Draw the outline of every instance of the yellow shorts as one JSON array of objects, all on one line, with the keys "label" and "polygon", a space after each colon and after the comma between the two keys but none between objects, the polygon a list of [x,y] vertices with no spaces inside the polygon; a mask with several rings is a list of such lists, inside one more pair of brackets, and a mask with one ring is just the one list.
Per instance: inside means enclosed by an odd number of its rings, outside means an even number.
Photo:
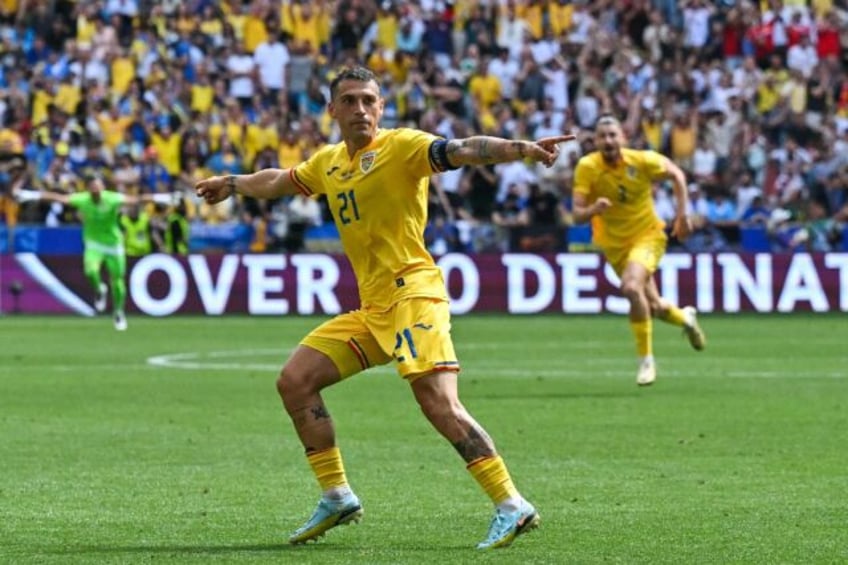
[{"label": "yellow shorts", "polygon": [[657,230],[645,234],[635,240],[631,245],[619,247],[605,246],[603,250],[605,257],[614,269],[617,275],[621,276],[627,264],[631,262],[637,263],[645,267],[649,273],[654,273],[657,269],[660,261],[666,251],[667,237],[663,231]]},{"label": "yellow shorts", "polygon": [[394,358],[400,376],[410,381],[435,371],[459,371],[459,365],[454,349],[450,333],[451,326],[449,305],[446,301],[421,297],[402,300],[386,311],[374,312],[356,310],[334,317],[311,332],[302,340],[301,344],[320,351],[331,358],[344,379],[370,367],[386,364]]}]

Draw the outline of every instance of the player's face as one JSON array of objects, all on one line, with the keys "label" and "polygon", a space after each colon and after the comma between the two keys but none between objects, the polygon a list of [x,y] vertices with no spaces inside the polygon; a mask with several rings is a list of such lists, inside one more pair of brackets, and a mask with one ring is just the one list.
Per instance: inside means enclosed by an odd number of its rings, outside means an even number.
[{"label": "player's face", "polygon": [[98,198],[104,188],[103,182],[98,178],[90,180],[88,189],[90,193],[91,193],[93,197]]},{"label": "player's face", "polygon": [[619,159],[621,148],[624,142],[623,133],[618,125],[614,124],[604,124],[597,127],[595,138],[595,143],[596,147],[602,154],[604,160],[611,163],[615,162]]},{"label": "player's face", "polygon": [[337,86],[336,96],[329,105],[330,114],[338,122],[344,141],[351,141],[356,145],[365,145],[375,136],[383,111],[384,101],[380,95],[379,88],[375,81],[342,80]]}]

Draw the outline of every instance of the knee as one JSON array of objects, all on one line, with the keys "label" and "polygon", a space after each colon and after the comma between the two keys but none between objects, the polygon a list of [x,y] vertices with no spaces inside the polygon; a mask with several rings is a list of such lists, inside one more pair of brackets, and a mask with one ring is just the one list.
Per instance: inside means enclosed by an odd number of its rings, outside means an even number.
[{"label": "knee", "polygon": [[418,404],[422,412],[429,421],[441,421],[447,418],[458,419],[462,411],[462,407],[457,399],[452,399],[446,396],[438,394],[430,394],[417,397]]},{"label": "knee", "polygon": [[292,399],[296,398],[298,395],[308,393],[310,380],[305,372],[294,369],[287,365],[281,370],[276,382],[276,386],[278,393],[283,400]]},{"label": "knee", "polygon": [[643,289],[641,284],[637,281],[633,280],[623,280],[620,288],[621,294],[631,301],[638,299],[643,293]]}]

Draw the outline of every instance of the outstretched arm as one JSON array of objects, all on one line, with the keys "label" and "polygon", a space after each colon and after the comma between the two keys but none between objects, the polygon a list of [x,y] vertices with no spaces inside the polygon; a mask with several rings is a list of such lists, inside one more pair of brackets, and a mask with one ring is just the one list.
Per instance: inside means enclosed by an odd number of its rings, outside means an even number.
[{"label": "outstretched arm", "polygon": [[215,176],[199,181],[195,186],[197,195],[205,199],[208,204],[215,204],[222,201],[231,196],[238,194],[258,199],[272,199],[287,195],[293,195],[300,192],[290,176],[290,169],[265,169],[251,174],[241,175]]},{"label": "outstretched arm", "polygon": [[526,158],[541,163],[549,167],[555,162],[559,153],[558,144],[576,138],[572,134],[543,138],[535,141],[513,140],[487,136],[474,136],[468,138],[448,141],[446,145],[446,156],[450,165],[456,167],[467,165],[478,165],[502,163]]},{"label": "outstretched arm", "polygon": [[153,203],[167,205],[178,203],[180,196],[178,193],[154,193],[152,194],[124,195],[124,203],[131,205],[142,203]]},{"label": "outstretched arm", "polygon": [[61,203],[64,205],[69,205],[69,194],[42,190],[33,190],[21,189],[19,190],[14,190],[13,195],[16,200],[21,203],[41,200]]}]

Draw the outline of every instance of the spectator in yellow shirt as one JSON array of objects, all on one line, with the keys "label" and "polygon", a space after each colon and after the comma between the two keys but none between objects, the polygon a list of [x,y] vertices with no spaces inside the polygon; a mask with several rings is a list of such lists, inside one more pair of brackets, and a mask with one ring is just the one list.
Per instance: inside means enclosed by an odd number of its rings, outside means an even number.
[{"label": "spectator in yellow shirt", "polygon": [[182,136],[181,132],[174,132],[170,124],[167,120],[163,120],[151,136],[151,145],[156,149],[160,162],[172,177],[178,176],[181,170],[181,148]]},{"label": "spectator in yellow shirt", "polygon": [[698,118],[696,109],[690,109],[688,113],[682,112],[677,115],[670,131],[670,150],[672,160],[678,164],[683,170],[691,170],[692,166],[692,161],[696,147],[698,129],[697,122]]},{"label": "spectator in yellow shirt", "polygon": [[68,115],[73,115],[76,113],[78,106],[82,99],[82,93],[80,87],[74,83],[70,74],[67,74],[61,81],[56,90],[56,94],[53,101],[56,106]]},{"label": "spectator in yellow shirt", "polygon": [[225,111],[220,123],[214,123],[210,126],[208,131],[210,147],[214,151],[220,147],[219,143],[222,136],[227,138],[230,144],[234,146],[238,152],[243,152],[244,143],[244,134],[247,120],[241,107],[235,99],[227,98],[225,104]]},{"label": "spectator in yellow shirt", "polygon": [[322,17],[323,7],[316,8],[310,3],[297,4],[291,3],[283,11],[288,11],[291,24],[290,32],[296,43],[308,45],[310,53],[314,55],[320,52],[321,45],[329,36],[329,22]]},{"label": "spectator in yellow shirt", "polygon": [[193,112],[197,112],[201,114],[208,114],[212,107],[215,95],[215,89],[211,83],[208,71],[205,64],[200,64],[197,69],[197,73],[196,82],[191,85],[191,98],[190,107]]},{"label": "spectator in yellow shirt", "polygon": [[393,5],[389,2],[382,2],[376,16],[376,32],[375,43],[384,48],[393,51],[397,50],[397,42],[396,38],[399,27],[399,21]]},{"label": "spectator in yellow shirt", "polygon": [[760,115],[764,115],[772,111],[777,105],[780,99],[780,92],[773,75],[767,74],[762,82],[757,89],[756,94],[756,107],[757,111]]},{"label": "spectator in yellow shirt", "polygon": [[97,121],[100,128],[103,141],[110,151],[114,153],[115,149],[123,140],[125,129],[132,123],[133,118],[129,116],[120,116],[118,106],[113,104],[97,115]]},{"label": "spectator in yellow shirt", "polygon": [[488,60],[483,59],[479,65],[476,73],[470,79],[468,85],[468,90],[469,94],[477,103],[481,110],[488,111],[492,105],[499,101],[501,97],[501,85],[499,79],[488,72]]},{"label": "spectator in yellow shirt", "polygon": [[199,26],[201,33],[208,37],[214,47],[219,47],[223,46],[225,42],[224,35],[224,27],[222,19],[215,6],[211,4],[207,4],[204,8],[203,13],[202,20]]},{"label": "spectator in yellow shirt", "polygon": [[97,12],[97,5],[94,3],[86,3],[81,4],[79,13],[76,19],[76,39],[78,44],[91,45],[93,37],[96,32],[95,20],[99,19]]},{"label": "spectator in yellow shirt", "polygon": [[267,109],[261,111],[258,123],[248,125],[246,129],[244,142],[245,152],[244,150],[245,163],[250,167],[253,163],[258,153],[267,148],[277,150],[279,143],[279,137],[276,124],[274,120],[274,115]]},{"label": "spectator in yellow shirt", "polygon": [[523,20],[526,24],[533,40],[538,40],[542,38],[543,34],[543,21],[544,17],[543,8],[541,0],[528,0],[517,5],[515,10],[517,18]]},{"label": "spectator in yellow shirt", "polygon": [[258,45],[267,41],[268,33],[264,20],[265,16],[265,9],[258,3],[252,3],[249,12],[244,21],[243,28],[243,42],[245,50],[249,53],[254,53]]},{"label": "spectator in yellow shirt", "polygon": [[198,26],[197,19],[195,15],[189,7],[187,3],[181,3],[178,8],[176,23],[176,30],[181,34],[189,34],[196,30]]},{"label": "spectator in yellow shirt", "polygon": [[290,168],[298,164],[306,159],[304,151],[304,144],[298,137],[298,133],[300,129],[299,123],[295,122],[286,129],[278,148],[278,159],[280,168]]},{"label": "spectator in yellow shirt", "polygon": [[39,124],[46,120],[48,115],[48,107],[54,102],[53,89],[53,80],[37,79],[33,84],[31,119],[32,124]]},{"label": "spectator in yellow shirt", "polygon": [[550,26],[555,36],[562,37],[566,35],[570,32],[572,25],[572,17],[574,10],[572,2],[565,0],[549,0],[548,5],[548,17]]},{"label": "spectator in yellow shirt", "polygon": [[111,82],[111,86],[113,94],[120,96],[124,95],[127,91],[131,82],[135,77],[136,69],[134,60],[128,48],[121,48],[116,55],[112,57],[110,66]]}]

